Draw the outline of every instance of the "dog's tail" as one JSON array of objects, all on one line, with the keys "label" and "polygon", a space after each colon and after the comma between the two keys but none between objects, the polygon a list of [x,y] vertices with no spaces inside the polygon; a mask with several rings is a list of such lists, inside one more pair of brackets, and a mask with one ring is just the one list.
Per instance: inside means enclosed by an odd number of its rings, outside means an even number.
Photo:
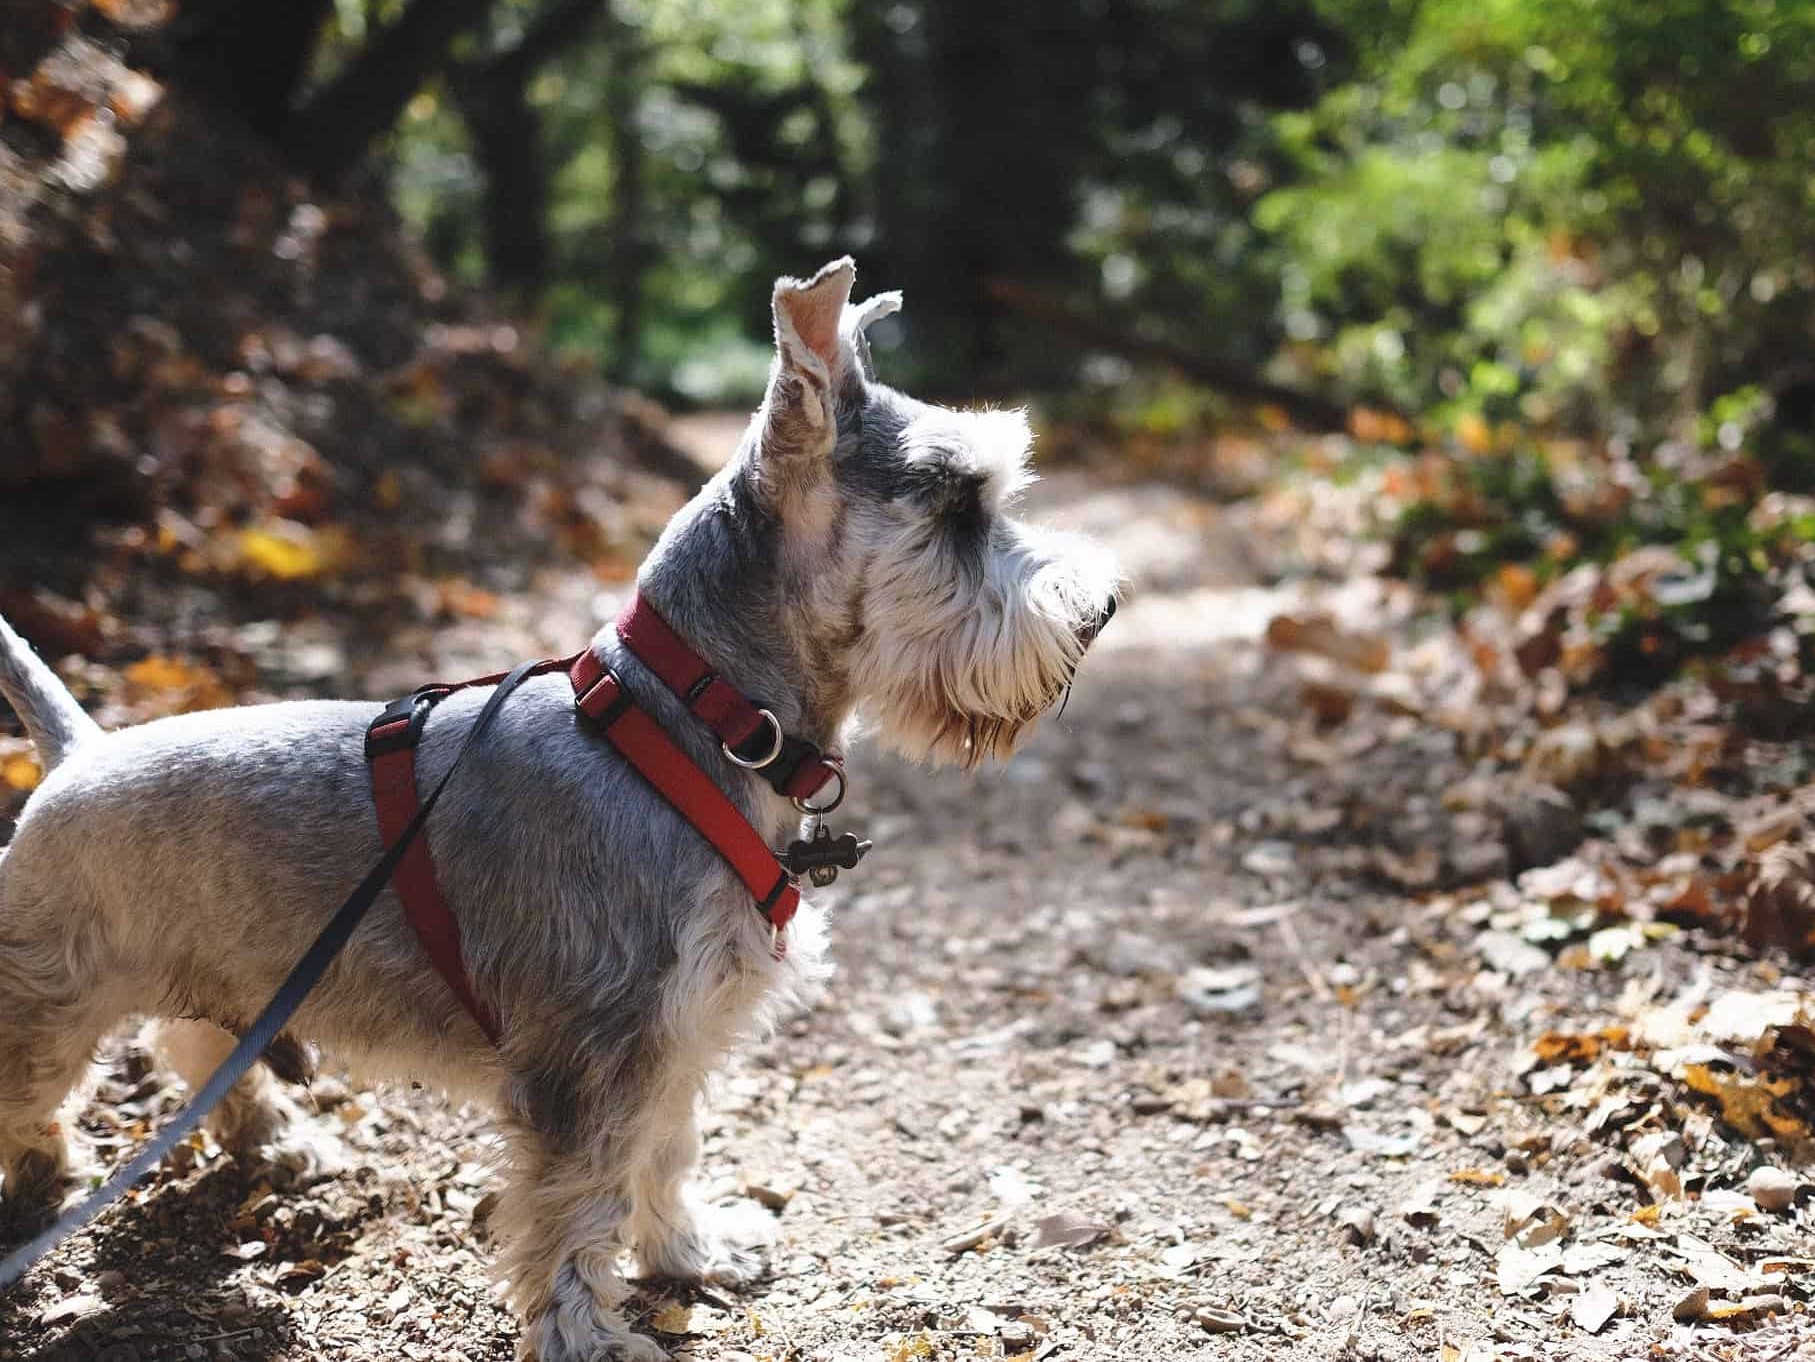
[{"label": "dog's tail", "polygon": [[1,616],[0,621],[0,691],[21,718],[46,770],[55,766],[74,746],[102,732],[63,683]]}]

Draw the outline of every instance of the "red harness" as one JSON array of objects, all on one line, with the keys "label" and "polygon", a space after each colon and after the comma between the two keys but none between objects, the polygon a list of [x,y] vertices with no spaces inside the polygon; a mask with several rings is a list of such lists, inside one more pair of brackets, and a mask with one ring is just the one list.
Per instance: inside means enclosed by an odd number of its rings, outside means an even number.
[{"label": "red harness", "polygon": [[[738,876],[778,939],[799,907],[797,880],[713,779],[688,757],[590,648],[574,656],[537,663],[531,674],[565,670],[574,688],[576,708],[709,844]],[[718,736],[728,761],[753,771],[807,812],[824,812],[843,800],[844,785],[841,758],[784,733],[775,717],[716,675],[648,604],[635,595],[614,625],[624,645]],[[497,684],[504,672],[459,683],[427,685],[390,705],[368,727],[365,746],[381,835],[388,849],[419,809],[414,756],[433,705],[458,690]],[[464,965],[458,924],[438,888],[426,828],[400,861],[393,880],[406,917],[437,971],[494,1046],[502,1035],[496,1014],[474,992]],[[814,810],[805,803],[836,777],[839,791],[827,805]]]}]

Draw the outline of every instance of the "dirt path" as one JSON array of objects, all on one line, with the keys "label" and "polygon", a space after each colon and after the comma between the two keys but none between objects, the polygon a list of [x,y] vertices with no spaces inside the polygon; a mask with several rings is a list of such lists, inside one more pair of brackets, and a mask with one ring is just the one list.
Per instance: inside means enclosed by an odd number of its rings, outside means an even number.
[{"label": "dirt path", "polygon": [[[636,1307],[694,1362],[809,1359],[1531,1358],[1815,1357],[1815,1327],[1794,1296],[1720,1322],[1676,1323],[1671,1312],[1723,1263],[1768,1285],[1809,1272],[1809,1204],[1788,1216],[1745,1211],[1728,1193],[1764,1155],[1673,1100],[1638,1066],[1590,1092],[1588,1063],[1534,1083],[1533,1039],[1608,1025],[1648,998],[1796,986],[1773,970],[1661,942],[1615,970],[1563,968],[1493,926],[1519,896],[1504,879],[1441,897],[1396,888],[1377,864],[1440,844],[1454,860],[1498,828],[1453,795],[1470,774],[1451,736],[1404,714],[1320,733],[1262,638],[1269,618],[1314,596],[1340,614],[1371,590],[1355,582],[1273,589],[1257,579],[1256,509],[1225,510],[1161,487],[1096,485],[1072,475],[1041,485],[1045,511],[1111,539],[1134,579],[1134,595],[1089,661],[1067,711],[1005,769],[974,777],[914,770],[867,751],[856,759],[852,820],[878,849],[832,891],[839,972],[824,1003],[732,1066],[712,1107],[705,1166],[709,1194],[773,1221],[772,1279],[742,1296],[649,1290]],[[319,1125],[347,1141],[350,1170],[303,1193],[273,1193],[206,1149],[35,1277],[35,1294],[0,1310],[0,1358],[509,1358],[513,1331],[485,1275],[484,1117],[403,1092],[350,1092],[318,1084]],[[102,1138],[125,1143],[177,1097],[125,1056],[86,1119]],[[1697,1180],[1698,1197],[1664,1198],[1645,1179],[1647,1150]],[[586,594],[567,590],[540,615],[550,645],[582,610]],[[1594,1123],[1609,1092],[1638,1105]]]}]

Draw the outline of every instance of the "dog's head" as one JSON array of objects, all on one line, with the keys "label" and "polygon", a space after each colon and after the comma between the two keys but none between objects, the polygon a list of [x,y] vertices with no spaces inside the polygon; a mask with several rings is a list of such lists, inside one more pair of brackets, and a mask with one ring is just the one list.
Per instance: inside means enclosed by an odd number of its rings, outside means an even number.
[{"label": "dog's head", "polygon": [[1085,539],[1027,525],[1010,514],[1028,481],[1031,431],[1021,411],[963,411],[922,403],[876,381],[863,333],[872,322],[899,309],[900,294],[884,293],[851,305],[855,269],[848,257],[828,265],[809,280],[780,279],[772,294],[776,349],[768,390],[741,452],[740,471],[782,533],[781,566],[799,649],[814,669],[837,674],[846,692],[877,724],[886,740],[909,755],[970,765],[1010,753],[1024,730],[1064,692],[1088,646],[1114,610],[1118,573],[1107,555]]}]

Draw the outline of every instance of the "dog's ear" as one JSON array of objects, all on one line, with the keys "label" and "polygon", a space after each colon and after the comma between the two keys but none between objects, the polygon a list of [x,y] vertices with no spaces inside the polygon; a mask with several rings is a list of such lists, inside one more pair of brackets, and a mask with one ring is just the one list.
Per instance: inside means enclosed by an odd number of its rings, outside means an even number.
[{"label": "dog's ear", "polygon": [[902,304],[902,294],[897,290],[874,295],[863,303],[845,308],[841,323],[841,331],[855,355],[864,380],[875,381],[877,377],[865,332],[872,323],[900,311]]},{"label": "dog's ear", "polygon": [[839,389],[857,376],[857,361],[849,333],[841,326],[855,278],[855,265],[848,256],[824,266],[808,281],[783,276],[775,282],[773,298],[776,357],[765,402],[766,422],[764,445],[778,444],[771,454],[802,452],[802,444],[819,453],[829,451],[834,432]]}]

